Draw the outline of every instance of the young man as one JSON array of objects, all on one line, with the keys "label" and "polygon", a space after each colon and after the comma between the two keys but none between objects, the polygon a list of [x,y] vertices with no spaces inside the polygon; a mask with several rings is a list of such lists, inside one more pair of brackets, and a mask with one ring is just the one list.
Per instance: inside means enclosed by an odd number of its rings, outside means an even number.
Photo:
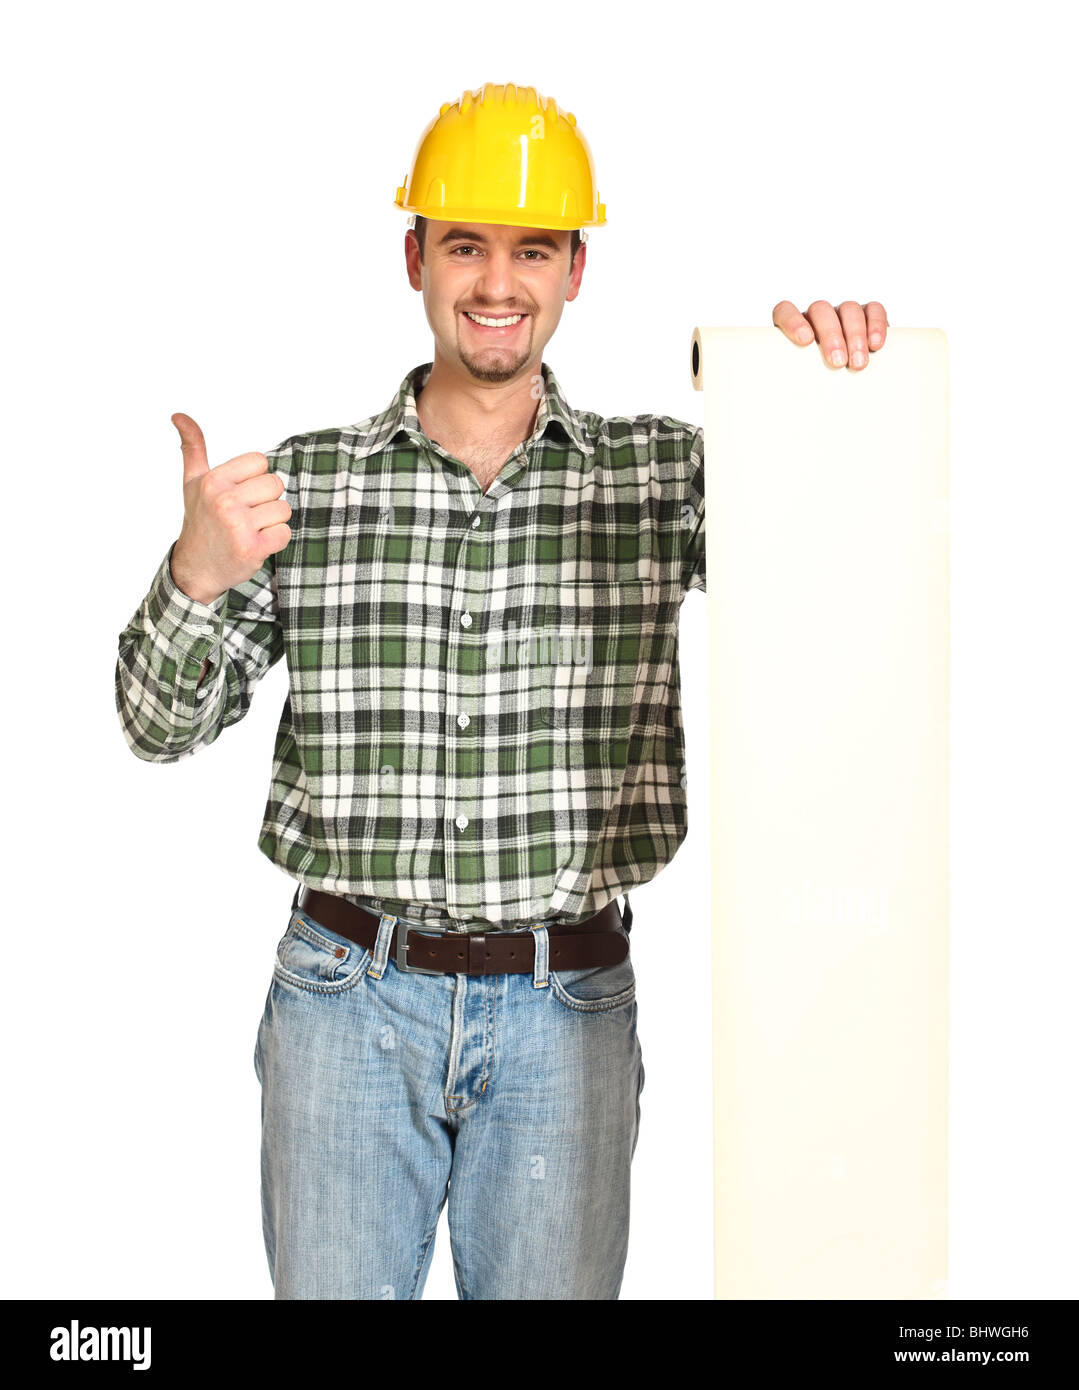
[{"label": "young man", "polygon": [[[418,219],[405,238],[406,269],[434,331],[434,360],[409,372],[386,410],[348,427],[293,436],[268,454],[245,454],[210,469],[199,425],[176,414],[184,458],[185,524],[121,640],[115,691],[126,738],[139,758],[171,762],[204,747],[247,712],[257,680],[284,655],[290,675],[259,848],[298,882],[254,1050],[261,1088],[264,1234],[276,1298],[420,1298],[446,1199],[459,1297],[470,1299],[617,1299],[627,1252],[630,1180],[643,1081],[627,891],[668,864],[687,831],[677,657],[678,607],[689,588],[705,589],[703,436],[698,427],[664,416],[606,418],[570,407],[542,353],[580,287],[587,257],[579,229],[604,222],[589,150],[572,117],[530,88],[487,86],[445,106],[425,132],[397,202]],[[885,336],[882,306],[814,304],[805,317],[785,301],[772,319],[792,341],[813,340],[856,370]]]}]

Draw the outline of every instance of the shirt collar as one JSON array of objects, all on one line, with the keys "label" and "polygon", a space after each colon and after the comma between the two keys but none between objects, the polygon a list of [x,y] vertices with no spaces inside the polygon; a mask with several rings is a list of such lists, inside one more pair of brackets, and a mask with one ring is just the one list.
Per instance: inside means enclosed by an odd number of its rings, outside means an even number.
[{"label": "shirt collar", "polygon": [[[383,449],[400,433],[414,438],[416,442],[426,442],[427,438],[420,425],[416,408],[416,396],[426,381],[433,364],[429,362],[412,369],[403,379],[394,399],[384,411],[366,420],[355,423],[352,427],[364,434],[365,439],[352,450],[356,456],[365,456]],[[531,443],[545,435],[551,425],[559,426],[578,451],[586,455],[594,453],[594,447],[587,438],[580,419],[568,404],[552,369],[545,363],[540,363],[546,389],[538,407],[533,433],[527,442]]]}]

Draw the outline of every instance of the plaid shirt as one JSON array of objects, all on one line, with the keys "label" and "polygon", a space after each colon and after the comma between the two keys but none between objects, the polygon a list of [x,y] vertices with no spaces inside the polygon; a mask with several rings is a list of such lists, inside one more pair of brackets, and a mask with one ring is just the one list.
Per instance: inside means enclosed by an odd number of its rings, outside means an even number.
[{"label": "plaid shirt", "polygon": [[476,931],[586,918],[669,863],[686,834],[685,751],[679,694],[678,617],[687,589],[705,587],[703,430],[667,416],[603,417],[570,409],[549,366],[533,385],[540,402],[532,435],[515,448],[485,493],[468,467],[423,434],[414,403],[432,364],[410,371],[387,410],[351,426],[292,436],[266,456],[286,484],[292,539],[249,580],[206,606],[185,596],[171,580],[169,549],[142,604],[120,635],[114,694],[127,744],[143,760],[169,763],[197,752],[246,714],[257,682],[284,654],[289,674],[258,848],[292,878],[381,912]]}]

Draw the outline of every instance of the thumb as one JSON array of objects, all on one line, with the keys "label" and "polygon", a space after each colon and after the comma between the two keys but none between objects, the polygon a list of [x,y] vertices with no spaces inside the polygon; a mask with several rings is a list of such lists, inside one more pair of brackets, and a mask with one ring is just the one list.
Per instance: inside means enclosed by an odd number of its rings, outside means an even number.
[{"label": "thumb", "polygon": [[185,484],[192,479],[210,471],[206,451],[205,442],[202,430],[192,418],[182,413],[175,413],[170,418],[180,435],[183,458],[183,480]]}]

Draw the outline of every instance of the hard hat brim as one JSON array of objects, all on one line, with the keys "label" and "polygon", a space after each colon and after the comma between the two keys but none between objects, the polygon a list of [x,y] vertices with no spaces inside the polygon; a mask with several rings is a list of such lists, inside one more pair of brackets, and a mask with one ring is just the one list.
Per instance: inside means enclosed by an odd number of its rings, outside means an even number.
[{"label": "hard hat brim", "polygon": [[605,225],[605,215],[594,221],[583,221],[579,219],[560,219],[552,215],[523,214],[518,218],[513,217],[504,210],[482,210],[459,208],[426,208],[406,202],[398,203],[393,204],[407,212],[432,221],[496,225],[553,230],[578,230],[582,228]]}]

